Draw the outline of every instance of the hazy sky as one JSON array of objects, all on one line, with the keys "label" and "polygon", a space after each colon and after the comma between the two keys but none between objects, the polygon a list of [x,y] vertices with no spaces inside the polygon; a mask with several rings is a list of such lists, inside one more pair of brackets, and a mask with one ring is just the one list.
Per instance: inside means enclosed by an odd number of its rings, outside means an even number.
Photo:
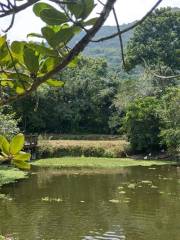
[{"label": "hazy sky", "polygon": [[[154,5],[157,0],[117,0],[117,2],[115,6],[120,24],[132,22],[133,21],[139,19]],[[13,28],[9,31],[8,36],[8,38],[13,39],[25,39],[27,34],[27,33],[34,32],[40,32],[41,26],[42,28],[42,23],[40,19],[36,17],[35,17],[31,9],[30,8],[18,14],[17,14]],[[163,0],[163,1],[160,6],[163,7],[169,6],[174,7],[180,7],[180,0]],[[5,29],[8,25],[9,21],[8,17],[7,19],[0,19],[0,29]],[[106,22],[105,24],[108,25],[114,25],[114,21],[113,16],[110,16]],[[93,14],[94,16],[101,10],[100,7],[96,7],[96,8]]]}]

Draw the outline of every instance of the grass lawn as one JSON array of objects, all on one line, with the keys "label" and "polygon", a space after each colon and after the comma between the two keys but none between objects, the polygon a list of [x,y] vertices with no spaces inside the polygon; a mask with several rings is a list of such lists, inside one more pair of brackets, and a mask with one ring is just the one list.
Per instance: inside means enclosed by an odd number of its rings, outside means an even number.
[{"label": "grass lawn", "polygon": [[1,166],[0,167],[0,187],[5,184],[12,183],[16,181],[17,180],[26,178],[27,174],[27,173],[17,169],[11,167]]},{"label": "grass lawn", "polygon": [[145,166],[160,165],[171,164],[174,162],[166,161],[161,161],[145,160],[147,161],[141,160],[135,160],[127,158],[105,158],[85,157],[64,157],[60,158],[56,158],[42,159],[35,162],[32,164],[40,167],[59,168],[79,168],[100,169],[112,169],[124,167],[135,166]]}]

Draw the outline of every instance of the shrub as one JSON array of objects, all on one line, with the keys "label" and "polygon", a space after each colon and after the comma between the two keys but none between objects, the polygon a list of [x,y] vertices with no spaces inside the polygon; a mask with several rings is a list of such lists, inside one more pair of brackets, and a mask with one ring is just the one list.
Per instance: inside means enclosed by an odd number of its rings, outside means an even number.
[{"label": "shrub", "polygon": [[173,128],[169,129],[163,130],[161,132],[162,142],[167,148],[167,149],[169,153],[169,154],[174,156],[176,155],[178,156],[180,152],[180,128],[178,129],[171,129]]},{"label": "shrub", "polygon": [[104,141],[74,140],[52,140],[46,141],[44,140],[39,142],[37,153],[38,158],[62,157],[65,156],[76,156],[97,157],[120,157],[125,156],[126,148],[128,144],[125,140],[114,140]]},{"label": "shrub", "polygon": [[159,101],[156,98],[152,97],[144,97],[146,98],[141,98],[137,99],[132,103],[129,106],[126,113],[123,123],[123,128],[125,131],[128,137],[128,139],[130,143],[133,150],[137,152],[148,152],[156,150],[158,150],[160,146],[160,136],[159,138],[161,122],[158,114],[157,111],[159,105]]},{"label": "shrub", "polygon": [[172,87],[174,88],[168,88],[165,95],[162,98],[162,102],[160,110],[159,110],[163,124],[160,135],[162,139],[162,143],[165,144],[170,155],[178,155],[180,152],[180,101],[180,88],[176,87]]},{"label": "shrub", "polygon": [[19,132],[19,129],[17,125],[18,125],[18,120],[15,119],[15,115],[14,113],[10,113],[4,114],[2,108],[0,111],[0,135],[3,135],[4,136],[9,140],[15,135]]}]

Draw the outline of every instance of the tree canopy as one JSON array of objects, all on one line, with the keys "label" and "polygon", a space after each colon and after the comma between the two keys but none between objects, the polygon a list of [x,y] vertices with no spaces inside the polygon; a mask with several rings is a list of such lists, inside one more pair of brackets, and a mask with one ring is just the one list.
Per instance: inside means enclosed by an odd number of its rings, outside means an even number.
[{"label": "tree canopy", "polygon": [[133,37],[128,44],[127,49],[127,64],[131,69],[137,65],[145,65],[147,64],[155,66],[160,65],[164,65],[170,67],[174,71],[180,69],[180,37],[179,39],[180,33],[180,11],[169,8],[163,8],[159,9],[156,9],[154,13],[149,16],[142,24],[135,29]]}]

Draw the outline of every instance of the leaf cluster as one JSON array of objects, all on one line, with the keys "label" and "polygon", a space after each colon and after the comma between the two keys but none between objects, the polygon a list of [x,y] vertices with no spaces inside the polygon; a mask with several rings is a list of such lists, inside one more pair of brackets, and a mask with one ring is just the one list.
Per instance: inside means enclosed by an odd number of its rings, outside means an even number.
[{"label": "leaf cluster", "polygon": [[21,169],[28,170],[30,169],[30,164],[26,161],[29,161],[32,154],[23,152],[22,150],[24,146],[25,139],[23,134],[17,134],[16,136],[12,138],[11,142],[8,142],[8,141],[4,136],[0,135],[0,148],[1,152],[0,157],[0,162],[7,162]]},{"label": "leaf cluster", "polygon": [[[41,42],[29,41],[13,41],[12,43],[8,42],[6,35],[0,37],[0,85],[2,89],[2,93],[0,97],[0,101],[3,103],[9,96],[12,100],[19,95],[23,95],[36,89],[43,82],[53,87],[61,87],[65,84],[61,80],[53,77],[51,73],[56,67],[64,61],[69,53],[69,49],[68,44],[74,36],[87,26],[91,26],[97,21],[94,19],[86,20],[89,15],[92,11],[94,7],[94,0],[77,0],[72,3],[71,1],[67,1],[67,5],[65,6],[58,5],[57,8],[44,2],[37,3],[33,6],[33,10],[36,16],[40,18],[46,25],[41,30],[41,34],[32,33],[27,36],[39,38]],[[77,61],[76,58],[69,64],[75,66]]]}]

